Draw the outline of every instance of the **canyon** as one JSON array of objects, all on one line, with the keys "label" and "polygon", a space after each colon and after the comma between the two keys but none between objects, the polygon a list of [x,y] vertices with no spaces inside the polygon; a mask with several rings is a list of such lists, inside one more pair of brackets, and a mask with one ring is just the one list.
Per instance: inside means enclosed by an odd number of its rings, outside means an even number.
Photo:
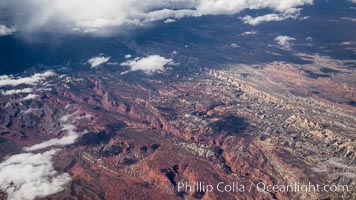
[{"label": "canyon", "polygon": [[[262,65],[230,65],[220,69],[212,69],[188,75],[175,75],[168,72],[164,75],[137,77],[133,75],[126,77],[117,72],[108,73],[108,69],[80,70],[73,72],[68,69],[57,70],[55,76],[48,77],[45,82],[34,86],[36,97],[29,100],[19,100],[24,94],[0,95],[0,135],[3,139],[0,154],[1,158],[23,151],[23,147],[29,147],[53,139],[68,136],[67,129],[61,128],[71,122],[78,137],[73,143],[69,143],[53,157],[53,167],[59,172],[68,174],[71,180],[60,193],[49,195],[48,199],[259,199],[355,199],[356,142],[355,71],[343,62],[324,57],[301,55],[305,59],[311,60],[311,64],[295,64],[283,62],[273,62]],[[194,183],[199,181],[215,185],[221,182],[230,183],[235,182],[248,186],[262,182],[266,184],[286,184],[301,183],[349,185],[350,191],[300,193],[260,192],[254,187],[246,192],[178,192],[177,187],[178,182]],[[45,147],[33,152],[42,152],[50,147]],[[6,193],[0,193],[0,198],[6,198]],[[15,89],[22,89],[21,85]]]}]

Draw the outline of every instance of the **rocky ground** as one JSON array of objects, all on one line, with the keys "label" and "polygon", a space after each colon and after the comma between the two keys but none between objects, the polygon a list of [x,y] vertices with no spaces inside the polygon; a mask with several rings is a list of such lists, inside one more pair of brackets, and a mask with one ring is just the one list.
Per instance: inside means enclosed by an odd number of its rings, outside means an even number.
[{"label": "rocky ground", "polygon": [[[109,73],[105,70],[71,72],[59,71],[34,88],[36,97],[28,100],[21,100],[22,94],[0,95],[0,136],[5,139],[0,146],[5,151],[0,151],[0,157],[20,152],[23,146],[30,146],[54,138],[63,138],[66,133],[63,129],[64,121],[73,121],[77,132],[83,132],[74,144],[70,144],[53,158],[55,170],[69,173],[71,180],[63,192],[52,195],[48,199],[245,199],[352,199],[356,197],[355,189],[356,145],[355,71],[344,63],[321,57],[310,57],[303,55],[312,63],[301,65],[279,62],[275,62],[265,65],[234,65],[221,69],[211,70],[188,76],[175,76],[168,78],[146,76],[139,81],[132,81],[134,77],[125,79],[117,73]],[[237,182],[242,185],[249,186],[261,182],[268,184],[291,184],[297,182],[302,183],[346,185],[351,186],[349,192],[328,193],[324,192],[298,193],[260,192],[254,187],[243,192],[177,192],[178,182],[187,182],[193,184],[198,181],[212,184]]]}]

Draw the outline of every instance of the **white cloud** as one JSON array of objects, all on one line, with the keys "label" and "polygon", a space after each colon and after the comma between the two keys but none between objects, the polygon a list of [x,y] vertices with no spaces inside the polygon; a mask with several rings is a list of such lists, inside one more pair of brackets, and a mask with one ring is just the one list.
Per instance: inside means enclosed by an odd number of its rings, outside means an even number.
[{"label": "white cloud", "polygon": [[[53,156],[58,153],[59,149],[52,149],[49,150],[42,153],[23,153],[11,156],[7,158],[2,162],[0,164],[0,190],[7,193],[9,200],[31,200],[44,197],[64,190],[65,185],[71,181],[70,176],[66,173],[60,174],[54,169],[52,160]],[[75,113],[64,116],[59,120],[63,123],[62,130],[67,132],[67,135],[59,139],[52,139],[23,149],[26,151],[33,151],[56,146],[62,146],[72,144],[81,134],[76,132],[74,124],[69,124],[68,121],[74,122],[77,120],[87,119],[89,115],[83,115],[75,118]],[[34,111],[34,109],[30,109],[24,112],[26,113]]]},{"label": "white cloud", "polygon": [[354,169],[354,168],[345,164],[344,163],[343,159],[335,157],[332,157],[330,158],[325,162],[336,167],[346,169]]},{"label": "white cloud", "polygon": [[121,66],[129,66],[130,68],[130,70],[123,72],[120,74],[125,74],[131,71],[136,71],[140,70],[144,72],[149,74],[158,71],[163,71],[165,65],[171,65],[175,64],[172,59],[167,59],[158,55],[152,55],[142,58],[137,58],[121,63]]},{"label": "white cloud", "polygon": [[9,79],[10,77],[11,76],[5,75],[0,75],[0,80]]},{"label": "white cloud", "polygon": [[241,34],[241,36],[249,35],[253,35],[257,34],[257,32],[252,30],[253,31],[247,31]]},{"label": "white cloud", "polygon": [[312,4],[314,0],[282,0],[284,1],[276,0],[252,0],[248,1],[244,0],[200,0],[197,8],[201,13],[206,14],[204,13],[211,14],[234,14],[246,9],[263,9],[267,8],[275,10],[280,12],[284,12],[291,8],[294,8],[308,4]]},{"label": "white cloud", "polygon": [[[102,0],[98,1],[78,0],[54,0],[50,1],[44,0],[3,0],[0,4],[0,10],[6,13],[17,24],[24,30],[34,31],[54,26],[61,28],[56,30],[78,31],[89,32],[95,32],[106,29],[128,25],[143,25],[149,22],[160,20],[173,19],[178,19],[191,16],[196,17],[207,15],[216,15],[221,14],[226,15],[235,14],[248,9],[271,9],[275,11],[283,13],[292,8],[297,8],[301,6],[312,4],[313,0],[249,0],[174,0],[152,0],[148,1],[136,0]],[[22,13],[20,16],[16,13]]]},{"label": "white cloud", "polygon": [[284,48],[289,49],[292,43],[292,41],[295,41],[296,39],[292,37],[283,35],[281,35],[277,36],[274,40],[278,43],[277,44]]},{"label": "white cloud", "polygon": [[347,17],[343,17],[340,19],[344,20],[353,21],[351,22],[356,22],[356,18]]},{"label": "white cloud", "polygon": [[[65,124],[63,124],[61,130],[66,132],[66,135],[60,138],[55,138],[29,147],[25,147],[24,150],[27,151],[33,151],[43,149],[54,146],[64,146],[72,144],[83,134],[87,132],[79,133],[75,131],[76,127],[72,124],[68,123],[71,118],[72,120],[70,121],[75,122],[80,119],[84,119],[82,118],[84,117],[76,117],[77,112],[60,117],[60,121]],[[91,117],[88,115],[88,117],[86,115],[84,118],[85,118]]]},{"label": "white cloud", "polygon": [[258,25],[264,22],[277,21],[282,21],[288,19],[297,19],[300,13],[300,9],[292,8],[291,8],[282,13],[278,14],[268,14],[261,16],[256,17],[254,18],[249,15],[245,16],[242,18],[241,19],[244,23],[249,24],[253,26]]},{"label": "white cloud", "polygon": [[239,48],[240,46],[239,45],[235,43],[231,43],[230,46],[230,47],[235,48]]},{"label": "white cloud", "polygon": [[30,93],[32,92],[32,88],[25,88],[21,89],[17,89],[5,90],[6,91],[2,90],[1,91],[2,95],[10,95],[24,93]]},{"label": "white cloud", "polygon": [[317,167],[313,167],[312,170],[319,173],[327,173],[330,175],[342,176],[347,178],[354,179],[356,178],[355,168],[351,166],[345,164],[344,160],[342,158],[332,157],[330,158],[329,158],[323,163]]},{"label": "white cloud", "polygon": [[10,87],[16,87],[22,85],[27,85],[31,87],[29,87],[17,89],[16,88],[12,89],[0,89],[0,94],[5,95],[23,94],[27,94],[27,95],[15,101],[24,101],[28,100],[35,99],[38,95],[32,93],[34,90],[39,91],[49,91],[52,89],[50,88],[40,88],[36,87],[41,83],[42,85],[40,86],[49,86],[48,82],[46,82],[46,79],[51,76],[55,76],[55,73],[51,71],[45,71],[47,72],[40,73],[36,73],[30,76],[26,77],[17,77],[5,75],[0,76],[0,88],[5,86]]},{"label": "white cloud", "polygon": [[163,22],[166,23],[173,23],[177,21],[174,19],[168,18],[170,19],[167,19]]},{"label": "white cloud", "polygon": [[356,3],[356,0],[350,0],[351,2]]},{"label": "white cloud", "polygon": [[0,25],[0,37],[3,36],[11,35],[15,32],[17,31],[15,27],[8,27],[4,25]]},{"label": "white cloud", "polygon": [[96,68],[96,67],[105,63],[109,61],[111,57],[108,57],[101,56],[97,57],[94,57],[88,60],[88,62],[91,66],[91,68]]},{"label": "white cloud", "polygon": [[[65,115],[60,118],[61,123],[62,122],[66,122],[76,114],[77,113],[73,113],[71,114]],[[68,108],[66,104],[65,110],[66,109]]]},{"label": "white cloud", "polygon": [[25,153],[14,155],[8,158],[1,163],[0,164],[0,189],[8,194],[8,200],[30,200],[43,197],[62,191],[64,186],[71,180],[67,173],[59,174],[55,170],[51,161],[53,157],[59,150],[50,150],[43,153]]},{"label": "white cloud", "polygon": [[65,146],[71,144],[73,144],[80,135],[80,134],[75,131],[75,126],[71,124],[65,124],[62,129],[63,131],[67,131],[67,134],[61,138],[56,138],[37,144],[36,144],[30,147],[25,147],[24,150],[27,151],[33,151],[42,149],[54,146]]},{"label": "white cloud", "polygon": [[23,98],[21,99],[24,100],[29,100],[34,99],[39,95],[33,94],[29,94]]},{"label": "white cloud", "polygon": [[1,76],[0,81],[0,87],[5,86],[17,86],[22,84],[29,85],[35,85],[39,82],[44,80],[48,77],[56,75],[55,74],[55,73],[51,71],[47,71],[43,73],[36,73],[31,76],[27,77],[17,78],[15,78],[11,76]]}]

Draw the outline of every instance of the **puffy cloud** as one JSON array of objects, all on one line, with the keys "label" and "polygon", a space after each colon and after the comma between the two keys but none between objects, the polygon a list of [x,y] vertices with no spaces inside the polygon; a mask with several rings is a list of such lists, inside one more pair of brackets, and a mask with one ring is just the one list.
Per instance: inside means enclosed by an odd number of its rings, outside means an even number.
[{"label": "puffy cloud", "polygon": [[15,32],[17,31],[15,27],[8,27],[4,25],[0,25],[0,37],[3,36],[11,35]]},{"label": "puffy cloud", "polygon": [[247,31],[243,33],[242,32],[241,36],[250,35],[254,35],[258,33],[255,31]]},{"label": "puffy cloud", "polygon": [[277,44],[284,48],[289,49],[292,43],[292,41],[295,41],[296,39],[292,37],[283,35],[281,35],[277,36],[274,40],[278,43]]},{"label": "puffy cloud", "polygon": [[241,19],[244,23],[252,25],[253,26],[261,24],[259,23],[274,21],[282,21],[290,18],[293,19],[297,19],[300,13],[300,9],[292,8],[291,8],[280,14],[268,14],[261,16],[260,16],[254,18],[249,15],[245,16],[242,18]]},{"label": "puffy cloud", "polygon": [[[148,1],[136,0],[75,0],[54,0],[50,1],[44,0],[2,0],[0,4],[0,12],[4,13],[24,30],[40,30],[44,27],[50,27],[55,26],[61,28],[55,30],[92,32],[128,25],[143,25],[149,22],[160,20],[174,19],[178,19],[191,16],[196,17],[207,15],[226,15],[235,14],[247,9],[271,9],[283,13],[292,8],[296,8],[313,3],[313,0],[264,0],[266,1],[258,0],[188,0],[152,0]],[[20,16],[16,13],[22,13]]]},{"label": "puffy cloud", "polygon": [[230,46],[230,47],[235,48],[239,48],[240,46],[239,45],[235,43],[231,43]]},{"label": "puffy cloud", "polygon": [[24,150],[27,151],[32,151],[46,148],[54,146],[65,146],[71,144],[73,144],[80,135],[80,134],[75,131],[75,126],[71,124],[67,124],[63,126],[62,130],[67,131],[67,135],[66,135],[61,138],[56,138],[37,144],[36,144],[30,147],[25,147]]},{"label": "puffy cloud", "polygon": [[169,23],[173,23],[177,21],[174,19],[168,18],[170,19],[167,19],[163,22],[168,24]]},{"label": "puffy cloud", "polygon": [[97,57],[94,57],[88,60],[88,62],[91,66],[91,68],[96,68],[96,67],[105,63],[109,61],[111,57],[108,57],[101,56]]},{"label": "puffy cloud", "polygon": [[5,75],[0,75],[0,80],[9,79],[10,77],[11,76]]},{"label": "puffy cloud", "polygon": [[51,161],[53,156],[59,151],[57,150],[50,150],[42,153],[25,153],[14,155],[8,158],[1,163],[0,164],[0,189],[8,194],[8,200],[13,199],[30,200],[43,197],[62,191],[65,184],[67,184],[70,180],[68,173],[59,174],[54,168]]},{"label": "puffy cloud", "polygon": [[22,88],[24,89],[19,89],[5,90],[7,91],[1,90],[2,95],[10,95],[24,93],[30,93],[32,92],[32,88]]},{"label": "puffy cloud", "polygon": [[138,58],[138,57],[132,60],[131,60],[121,63],[121,66],[129,66],[130,68],[130,70],[123,72],[120,74],[125,74],[131,71],[136,71],[140,70],[144,72],[149,74],[154,72],[157,71],[162,71],[164,70],[164,66],[170,64],[174,64],[173,60],[171,59],[167,59],[158,55],[152,55],[142,58]]},{"label": "puffy cloud", "polygon": [[290,9],[290,8],[294,8],[308,4],[312,4],[314,0],[282,0],[284,1],[276,0],[263,0],[265,1],[257,0],[252,0],[248,1],[244,0],[200,0],[197,7],[199,12],[203,14],[234,14],[246,9],[266,9],[266,8],[275,10],[280,12],[284,12]]},{"label": "puffy cloud", "polygon": [[0,87],[5,86],[17,86],[22,84],[29,85],[35,85],[41,81],[42,81],[51,76],[54,76],[55,74],[55,73],[51,71],[47,71],[43,73],[36,73],[31,76],[27,77],[17,78],[13,78],[15,77],[5,75],[0,77]]},{"label": "puffy cloud", "polygon": [[28,100],[34,99],[39,95],[33,94],[29,94],[23,98],[22,99],[23,101]]},{"label": "puffy cloud", "polygon": [[20,94],[27,94],[27,95],[15,101],[24,101],[34,99],[39,95],[33,94],[31,94],[34,90],[39,91],[49,91],[52,89],[50,88],[37,88],[40,83],[44,86],[49,86],[49,85],[46,81],[47,78],[55,75],[55,73],[51,71],[45,71],[47,72],[40,73],[36,73],[30,76],[26,77],[17,77],[5,75],[0,76],[0,88],[5,86],[10,87],[15,87],[23,85],[27,85],[31,87],[29,87],[16,89],[16,88],[12,89],[8,89],[6,90],[0,89],[0,94],[7,96],[9,95]]},{"label": "puffy cloud", "polygon": [[[7,158],[2,162],[0,164],[0,190],[7,193],[9,200],[11,199],[31,200],[44,197],[53,194],[57,193],[63,190],[66,184],[67,184],[71,181],[69,174],[65,173],[60,174],[54,169],[53,165],[52,158],[58,153],[59,149],[53,149],[40,153],[23,153],[11,156]],[[62,130],[67,132],[67,135],[59,139],[52,139],[23,149],[26,151],[33,151],[56,146],[62,146],[72,144],[81,134],[76,132],[73,124],[68,123],[69,119],[73,122],[87,118],[87,115],[76,117],[75,113],[61,117],[60,121],[63,123]],[[26,113],[34,111],[34,109],[31,109],[24,112]]]},{"label": "puffy cloud", "polygon": [[249,24],[254,26],[259,24],[263,22],[276,21],[281,21],[285,19],[284,17],[278,14],[265,14],[267,15],[260,16],[253,18],[252,16],[248,15],[240,19],[246,24]]},{"label": "puffy cloud", "polygon": [[86,118],[88,116],[82,117],[76,117],[76,113],[66,115],[60,118],[60,122],[64,123],[61,130],[66,132],[67,134],[64,136],[60,138],[55,138],[29,147],[25,147],[24,150],[27,151],[33,151],[43,149],[54,146],[64,146],[72,144],[83,134],[87,132],[79,133],[75,131],[76,127],[72,124],[71,123],[67,123],[71,118],[73,123],[74,122],[80,119]]}]

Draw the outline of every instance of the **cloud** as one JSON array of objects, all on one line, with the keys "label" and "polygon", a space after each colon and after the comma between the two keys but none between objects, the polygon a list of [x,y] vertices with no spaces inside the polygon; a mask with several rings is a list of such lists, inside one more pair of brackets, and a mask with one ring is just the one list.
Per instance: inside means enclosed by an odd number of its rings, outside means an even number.
[{"label": "cloud", "polygon": [[7,86],[17,86],[22,84],[29,85],[35,85],[39,82],[44,80],[48,77],[56,75],[55,74],[55,73],[51,71],[47,71],[43,73],[36,73],[31,76],[27,77],[19,78],[13,78],[15,77],[5,75],[0,77],[0,87]]},{"label": "cloud", "polygon": [[344,17],[340,18],[343,20],[353,21],[351,22],[356,22],[356,18]]},{"label": "cloud", "polygon": [[25,153],[14,155],[8,158],[1,163],[0,164],[0,189],[8,194],[8,199],[25,200],[30,200],[43,197],[62,191],[65,185],[71,180],[67,173],[60,174],[54,169],[52,161],[53,156],[59,151],[57,150],[50,150],[42,153]]},{"label": "cloud", "polygon": [[132,71],[137,71],[139,70],[144,72],[148,74],[158,71],[163,71],[165,65],[171,65],[175,64],[172,59],[167,59],[158,55],[152,55],[142,58],[140,58],[138,57],[132,60],[129,60],[125,62],[121,63],[121,66],[129,66],[130,68],[130,70],[121,73],[121,74],[125,74]]},{"label": "cloud", "polygon": [[281,12],[285,12],[291,8],[295,8],[301,6],[313,3],[313,0],[285,0],[281,1],[277,0],[267,0],[263,1],[259,0],[252,0],[248,1],[244,0],[200,0],[197,7],[200,12],[204,14],[234,14],[247,9],[255,9],[253,10],[262,9],[266,9],[266,8],[274,10]]},{"label": "cloud", "polygon": [[55,146],[64,146],[72,144],[83,134],[87,132],[79,133],[75,131],[76,127],[72,124],[70,123],[66,123],[71,119],[73,119],[72,122],[75,122],[80,119],[83,119],[83,117],[75,117],[76,113],[72,114],[66,115],[60,118],[60,122],[64,123],[61,130],[66,132],[66,135],[60,138],[56,138],[48,140],[38,144],[32,145],[34,146],[26,147],[23,149],[26,151],[33,151]]},{"label": "cloud", "polygon": [[24,89],[19,89],[5,90],[7,91],[1,90],[1,94],[7,96],[5,95],[10,95],[24,93],[30,93],[32,92],[32,88],[22,88]]},{"label": "cloud", "polygon": [[[10,87],[16,87],[22,85],[29,85],[30,87],[23,88],[19,89],[10,89],[6,88],[6,90],[0,89],[0,93],[3,95],[8,96],[16,94],[27,94],[27,95],[15,101],[24,101],[34,99],[39,95],[33,94],[31,94],[34,90],[36,86],[40,83],[44,86],[49,86],[49,84],[45,81],[48,77],[56,75],[55,74],[55,73],[51,71],[45,71],[47,72],[40,73],[36,73],[30,76],[26,77],[17,77],[5,75],[0,76],[0,88],[5,86]],[[49,91],[52,89],[50,88],[36,88],[36,91]]]},{"label": "cloud", "polygon": [[254,35],[258,33],[255,31],[247,31],[243,33],[242,32],[241,36],[250,35]]},{"label": "cloud", "polygon": [[71,124],[67,124],[63,126],[62,130],[67,131],[67,134],[61,138],[56,138],[37,144],[36,144],[30,147],[25,147],[24,150],[27,151],[33,151],[42,149],[54,146],[64,146],[72,144],[76,141],[77,138],[79,138],[80,134],[75,131],[75,126]]},{"label": "cloud", "polygon": [[332,157],[330,158],[327,159],[327,160],[317,167],[313,167],[312,170],[319,173],[328,173],[329,175],[333,175],[342,176],[347,178],[354,179],[356,178],[356,172],[354,167],[344,164],[345,162],[342,158]]},{"label": "cloud", "polygon": [[269,9],[283,13],[290,9],[312,4],[314,0],[267,0],[263,1],[259,0],[177,0],[152,0],[148,1],[136,0],[102,0],[98,1],[92,0],[54,0],[50,1],[44,0],[2,0],[0,3],[0,11],[7,17],[11,19],[13,23],[18,25],[22,31],[37,31],[46,29],[56,28],[54,30],[73,32],[96,32],[128,25],[141,26],[153,21],[172,19],[175,20],[185,17],[198,17],[206,15],[228,15],[235,14],[248,9],[256,10],[261,9]]},{"label": "cloud", "polygon": [[0,25],[0,37],[4,36],[11,35],[15,32],[17,31],[15,27],[8,27],[4,25]]},{"label": "cloud", "polygon": [[[44,197],[64,190],[65,185],[71,181],[69,174],[65,173],[60,174],[54,169],[52,159],[60,150],[51,148],[50,150],[40,153],[31,153],[31,152],[14,155],[7,158],[2,162],[0,164],[0,190],[7,193],[9,200],[11,199],[31,200]],[[74,122],[77,120],[81,120],[89,117],[89,115],[82,115],[76,118],[76,113],[63,116],[60,120],[63,124],[61,130],[66,131],[67,135],[59,139],[52,139],[23,149],[26,151],[34,151],[56,146],[63,146],[75,143],[75,141],[81,134],[75,131],[76,127],[72,124],[68,123],[68,121]],[[35,109],[28,109],[25,113],[33,111]]]},{"label": "cloud", "polygon": [[0,75],[0,80],[2,80],[10,78],[10,76],[6,75]]},{"label": "cloud", "polygon": [[292,43],[292,41],[295,41],[296,39],[292,37],[283,35],[281,35],[277,36],[274,40],[278,43],[277,44],[284,48],[289,49]]},{"label": "cloud", "polygon": [[277,21],[282,21],[288,19],[297,19],[300,14],[300,9],[292,8],[291,8],[280,14],[268,14],[261,16],[256,17],[254,18],[249,15],[245,16],[242,18],[241,19],[245,24],[249,24],[253,26],[259,25],[260,24],[264,22]]},{"label": "cloud", "polygon": [[177,21],[174,19],[168,18],[170,19],[167,19],[163,22],[168,24],[169,23],[173,23]]},{"label": "cloud", "polygon": [[344,163],[343,159],[335,157],[332,157],[330,158],[325,162],[331,165],[339,168],[350,169],[354,169],[354,168],[345,164]]},{"label": "cloud", "polygon": [[22,99],[23,101],[28,100],[34,99],[39,95],[33,94],[29,94],[23,98]]},{"label": "cloud", "polygon": [[91,68],[96,68],[96,67],[105,63],[109,61],[111,57],[108,57],[101,56],[97,57],[94,57],[88,60],[88,62],[91,66]]},{"label": "cloud", "polygon": [[231,43],[230,46],[230,47],[235,48],[239,48],[240,46],[239,45],[235,43]]}]

